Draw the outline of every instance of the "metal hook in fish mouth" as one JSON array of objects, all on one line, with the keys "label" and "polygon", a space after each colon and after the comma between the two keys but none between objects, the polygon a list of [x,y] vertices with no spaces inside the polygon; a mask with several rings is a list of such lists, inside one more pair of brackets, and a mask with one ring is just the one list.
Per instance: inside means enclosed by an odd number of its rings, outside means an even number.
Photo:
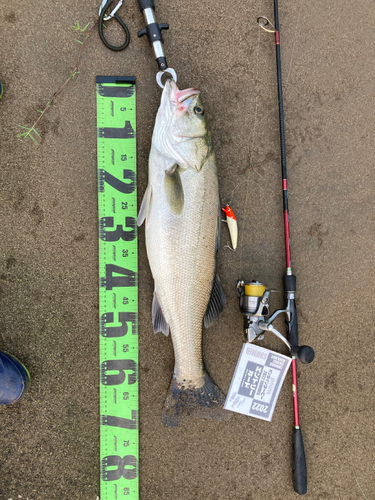
[{"label": "metal hook in fish mouth", "polygon": [[167,73],[171,75],[173,80],[177,83],[177,76],[175,71],[173,68],[169,68],[163,71],[159,71],[156,76],[156,79],[159,86],[163,89],[164,89],[164,85],[162,83],[162,76]]},{"label": "metal hook in fish mouth", "polygon": [[[268,18],[264,16],[261,16],[257,18],[257,21],[261,28],[265,30],[267,32],[273,33],[276,32],[275,26],[272,23]],[[270,25],[275,29],[269,29],[265,27],[269,25]]]}]

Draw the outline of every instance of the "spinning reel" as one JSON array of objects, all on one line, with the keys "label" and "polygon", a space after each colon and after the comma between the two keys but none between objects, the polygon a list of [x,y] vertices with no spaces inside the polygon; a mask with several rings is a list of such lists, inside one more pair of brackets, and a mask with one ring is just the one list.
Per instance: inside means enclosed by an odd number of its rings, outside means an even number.
[{"label": "spinning reel", "polygon": [[[286,308],[277,310],[269,317],[270,303],[270,296],[271,290],[267,290],[265,286],[257,281],[252,281],[248,284],[243,281],[238,281],[236,287],[237,293],[239,297],[239,304],[240,310],[244,317],[244,323],[245,337],[247,342],[251,343],[258,339],[263,339],[266,331],[273,333],[288,346],[292,356],[296,358],[303,363],[307,364],[312,362],[314,358],[314,350],[308,346],[298,346],[298,340],[297,332],[296,311],[294,301],[294,291],[286,291]],[[286,323],[288,330],[288,340],[280,332],[276,330],[272,324],[276,317],[282,313],[286,313]],[[285,276],[287,282],[284,286],[289,284],[292,288],[295,281],[294,276]]]}]

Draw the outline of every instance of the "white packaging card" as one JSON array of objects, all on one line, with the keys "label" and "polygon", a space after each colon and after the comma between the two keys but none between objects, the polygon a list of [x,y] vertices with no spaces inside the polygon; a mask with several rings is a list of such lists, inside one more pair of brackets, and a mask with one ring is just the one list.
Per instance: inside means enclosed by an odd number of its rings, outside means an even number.
[{"label": "white packaging card", "polygon": [[251,416],[267,421],[271,421],[272,417],[279,394],[287,372],[292,360],[292,358],[286,356],[250,343],[244,343],[224,406],[225,409]]}]

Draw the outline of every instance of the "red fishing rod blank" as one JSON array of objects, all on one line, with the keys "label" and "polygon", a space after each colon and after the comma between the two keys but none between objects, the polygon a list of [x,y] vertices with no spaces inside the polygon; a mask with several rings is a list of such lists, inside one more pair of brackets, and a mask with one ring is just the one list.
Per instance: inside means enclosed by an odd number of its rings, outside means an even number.
[{"label": "red fishing rod blank", "polygon": [[284,222],[286,267],[286,272],[283,278],[285,297],[287,304],[287,317],[286,321],[287,333],[287,339],[291,345],[292,363],[292,377],[293,399],[294,414],[293,453],[293,483],[295,491],[301,495],[307,493],[307,472],[304,448],[299,418],[297,376],[297,369],[296,358],[303,363],[311,363],[314,358],[314,352],[312,348],[308,346],[298,346],[298,333],[297,314],[295,302],[296,282],[296,276],[292,274],[290,240],[289,217],[287,180],[283,104],[280,47],[280,40],[278,6],[277,0],[274,0],[275,30],[275,37],[279,112],[280,139],[281,157]]}]

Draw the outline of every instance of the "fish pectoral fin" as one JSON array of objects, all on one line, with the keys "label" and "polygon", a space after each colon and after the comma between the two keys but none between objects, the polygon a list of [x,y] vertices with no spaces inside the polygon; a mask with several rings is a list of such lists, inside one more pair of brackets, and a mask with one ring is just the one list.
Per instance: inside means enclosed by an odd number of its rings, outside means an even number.
[{"label": "fish pectoral fin", "polygon": [[169,336],[169,325],[166,321],[158,301],[156,293],[154,291],[154,294],[152,306],[152,317],[154,333],[162,332],[165,336]]},{"label": "fish pectoral fin", "polygon": [[184,193],[182,184],[179,172],[178,165],[174,165],[174,166],[165,172],[164,183],[164,187],[166,198],[171,209],[176,215],[180,215],[182,211],[184,204]]},{"label": "fish pectoral fin", "polygon": [[147,218],[150,207],[152,195],[152,189],[151,184],[148,184],[147,188],[144,195],[138,215],[137,219],[137,223],[138,227],[142,225],[145,219]]},{"label": "fish pectoral fin", "polygon": [[218,318],[220,314],[224,309],[226,302],[225,294],[221,284],[219,276],[216,273],[213,285],[210,299],[204,318],[204,324],[205,328],[210,327]]}]

